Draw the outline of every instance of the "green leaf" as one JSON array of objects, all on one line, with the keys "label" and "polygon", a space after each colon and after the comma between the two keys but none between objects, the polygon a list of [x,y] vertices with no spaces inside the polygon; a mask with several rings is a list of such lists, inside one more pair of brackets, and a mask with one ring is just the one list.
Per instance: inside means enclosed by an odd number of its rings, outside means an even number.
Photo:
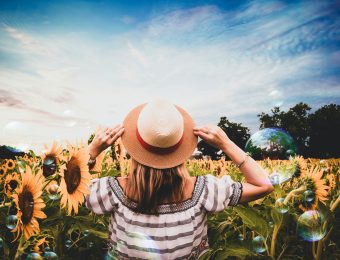
[{"label": "green leaf", "polygon": [[252,208],[247,208],[240,205],[236,207],[234,207],[234,209],[242,219],[243,223],[253,230],[260,234],[261,235],[265,238],[268,236],[269,230],[270,229],[268,223],[258,211]]},{"label": "green leaf", "polygon": [[281,226],[283,218],[283,214],[278,212],[276,209],[277,208],[272,207],[271,210],[271,216],[275,224],[278,224],[276,225]]},{"label": "green leaf", "polygon": [[220,260],[224,260],[228,257],[235,256],[239,258],[244,258],[248,256],[253,256],[256,254],[249,249],[243,246],[235,244],[231,244],[233,245],[229,245],[224,248],[223,251],[217,253],[216,257],[213,259]]}]

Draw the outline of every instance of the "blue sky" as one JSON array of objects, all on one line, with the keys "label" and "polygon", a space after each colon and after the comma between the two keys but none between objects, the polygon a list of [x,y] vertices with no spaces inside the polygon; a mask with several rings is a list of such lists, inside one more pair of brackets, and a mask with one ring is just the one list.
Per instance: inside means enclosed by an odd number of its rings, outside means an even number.
[{"label": "blue sky", "polygon": [[307,102],[314,110],[325,104],[340,103],[340,18],[340,1],[0,1],[0,127],[0,144],[7,144],[39,151],[44,143],[50,144],[53,140],[86,140],[91,131],[100,126],[112,126],[121,122],[132,107],[152,99],[164,98],[185,108],[193,117],[197,124],[216,124],[221,116],[227,116],[231,121],[241,122],[254,133],[259,127],[257,114],[270,111],[273,106],[280,106],[283,111],[299,102]]}]

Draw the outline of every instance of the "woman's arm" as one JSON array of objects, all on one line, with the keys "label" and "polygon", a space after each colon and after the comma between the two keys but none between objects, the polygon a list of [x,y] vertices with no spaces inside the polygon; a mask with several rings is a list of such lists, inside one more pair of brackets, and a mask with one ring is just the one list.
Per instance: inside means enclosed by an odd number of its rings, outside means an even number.
[{"label": "woman's arm", "polygon": [[230,157],[234,163],[239,164],[244,161],[244,162],[240,167],[241,172],[243,173],[247,182],[243,184],[243,191],[239,203],[243,203],[255,200],[264,196],[272,192],[275,189],[271,183],[267,173],[256,161],[249,156],[240,148],[236,144],[230,140],[226,134],[220,127],[214,126],[203,126],[194,128],[194,133],[202,138],[206,142],[211,145],[219,149],[220,149]]},{"label": "woman's arm", "polygon": [[91,159],[95,159],[101,152],[110,146],[123,134],[124,130],[124,129],[123,125],[118,125],[112,128],[104,128],[99,130],[95,135],[93,139],[88,148],[89,150],[90,157]]}]

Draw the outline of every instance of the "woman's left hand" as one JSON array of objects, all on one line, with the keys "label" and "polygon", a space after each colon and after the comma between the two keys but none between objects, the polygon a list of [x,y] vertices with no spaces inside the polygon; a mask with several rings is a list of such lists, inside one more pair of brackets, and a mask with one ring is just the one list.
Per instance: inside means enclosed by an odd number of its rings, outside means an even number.
[{"label": "woman's left hand", "polygon": [[104,128],[99,130],[95,135],[93,139],[93,140],[89,146],[89,152],[92,159],[94,159],[104,150],[110,146],[123,134],[124,130],[124,129],[123,125],[117,125],[117,126],[110,128]]}]

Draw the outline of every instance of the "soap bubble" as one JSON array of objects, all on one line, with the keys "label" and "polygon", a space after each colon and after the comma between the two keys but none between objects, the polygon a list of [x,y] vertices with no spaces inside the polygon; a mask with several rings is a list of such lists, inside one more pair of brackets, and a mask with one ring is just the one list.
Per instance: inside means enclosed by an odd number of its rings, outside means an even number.
[{"label": "soap bubble", "polygon": [[73,242],[70,240],[66,240],[65,242],[65,246],[66,248],[70,248],[72,246]]},{"label": "soap bubble", "polygon": [[314,201],[315,197],[313,191],[309,190],[306,190],[303,194],[304,199],[306,203],[312,203]]},{"label": "soap bubble", "polygon": [[246,144],[245,149],[254,159],[261,160],[266,158],[275,159],[289,159],[289,156],[295,155],[297,152],[297,148],[294,142],[292,137],[285,131],[281,129],[277,128],[265,128],[252,135]]},{"label": "soap bubble", "polygon": [[17,223],[18,219],[16,215],[9,215],[8,217],[7,215],[6,222],[6,227],[11,230],[13,230],[17,225]]},{"label": "soap bubble", "polygon": [[51,251],[45,251],[43,255],[43,259],[46,260],[57,260],[59,259],[57,254],[55,252]]},{"label": "soap bubble", "polygon": [[48,177],[54,174],[55,173],[57,168],[56,163],[56,158],[53,156],[47,156],[44,161],[43,164],[43,173],[44,177]]},{"label": "soap bubble", "polygon": [[263,236],[257,236],[253,238],[252,243],[252,247],[254,252],[258,253],[262,253],[266,251],[265,244],[264,245],[265,240]]},{"label": "soap bubble", "polygon": [[274,226],[273,222],[271,221],[269,222],[268,223],[270,228],[273,228]]},{"label": "soap bubble", "polygon": [[288,205],[283,203],[284,202],[284,198],[280,198],[276,200],[275,204],[275,208],[278,212],[283,214],[287,212],[288,212],[289,208],[289,206]]},{"label": "soap bubble", "polygon": [[312,242],[317,241],[321,239],[326,235],[328,227],[323,214],[316,210],[310,210],[305,212],[298,218],[297,225],[297,231],[300,237],[307,241]]},{"label": "soap bubble", "polygon": [[58,200],[60,198],[60,194],[58,193],[59,189],[59,185],[56,183],[50,183],[48,186],[47,193],[48,191],[48,197],[52,200]]},{"label": "soap bubble", "polygon": [[94,246],[94,242],[90,241],[87,243],[87,247],[92,248]]},{"label": "soap bubble", "polygon": [[275,171],[269,175],[269,178],[272,184],[273,185],[277,185],[282,184],[282,183],[287,181],[292,178],[292,177],[294,173],[288,170],[277,170],[279,171]]},{"label": "soap bubble", "polygon": [[90,231],[86,229],[86,230],[83,231],[83,235],[86,237],[89,236],[90,232]]},{"label": "soap bubble", "polygon": [[[159,248],[154,240],[147,235],[143,233],[139,232],[128,232],[127,235],[129,238],[129,244],[131,244],[134,246],[140,247],[145,249],[149,249],[148,251],[144,251],[143,256],[144,258],[149,259],[161,259],[160,254],[159,255],[160,251]],[[125,242],[123,241],[118,240],[117,247],[118,251],[121,251],[118,249],[122,246],[124,246]]]},{"label": "soap bubble", "polygon": [[244,238],[243,234],[238,234],[238,240],[243,241],[244,239]]},{"label": "soap bubble", "polygon": [[114,250],[111,250],[107,252],[104,257],[104,260],[113,260],[117,259],[118,255],[117,254]]},{"label": "soap bubble", "polygon": [[33,253],[28,254],[26,258],[26,260],[42,260],[42,258],[40,254],[35,252],[31,252]]}]

